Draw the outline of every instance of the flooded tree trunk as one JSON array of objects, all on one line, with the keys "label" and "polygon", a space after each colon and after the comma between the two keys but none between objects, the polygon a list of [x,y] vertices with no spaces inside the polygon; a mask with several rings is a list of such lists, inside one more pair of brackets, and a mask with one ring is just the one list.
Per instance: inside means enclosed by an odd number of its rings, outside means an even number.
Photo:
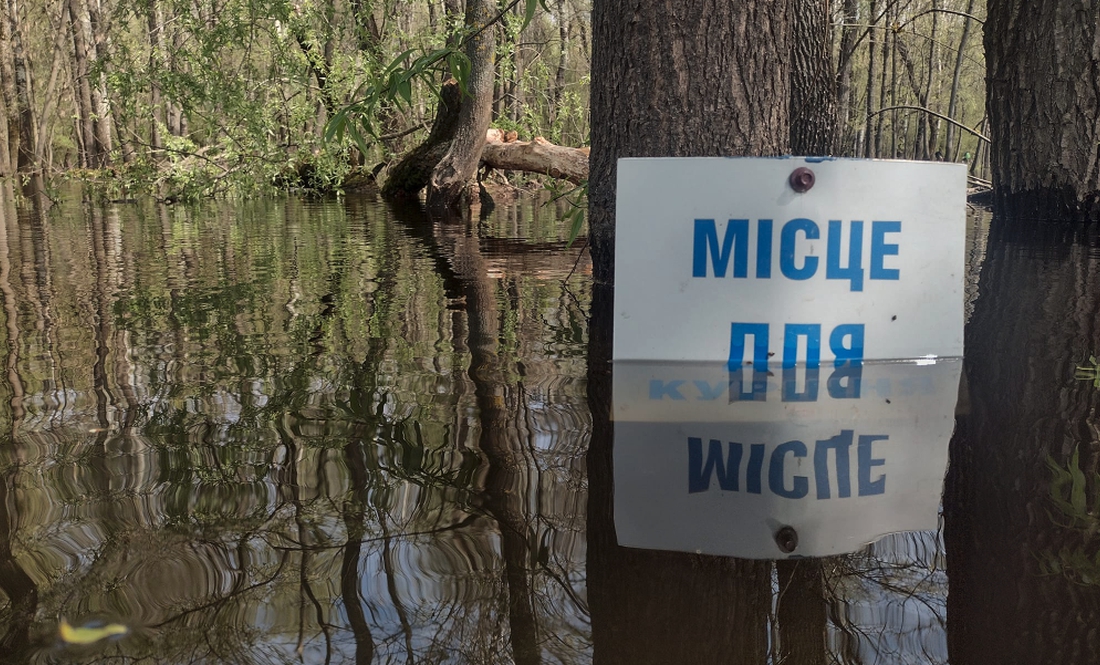
[{"label": "flooded tree trunk", "polygon": [[456,131],[462,99],[458,84],[454,79],[449,79],[441,88],[436,114],[431,130],[427,139],[400,159],[394,166],[390,168],[382,188],[382,194],[388,198],[414,198],[429,182],[432,171],[442,158],[448,149]]},{"label": "flooded tree trunk", "polygon": [[595,663],[766,663],[768,648],[768,615],[771,608],[771,567],[768,563],[689,554],[619,547],[614,522],[610,364],[614,267],[616,160],[621,157],[770,155],[786,153],[789,143],[789,7],[787,2],[712,3],[699,0],[647,6],[643,12],[624,0],[604,0],[593,3],[592,139],[589,211],[595,282],[589,336],[589,403],[594,425],[589,451],[588,584]]},{"label": "flooded tree trunk", "polygon": [[1080,4],[1066,0],[1054,0],[1038,3],[1025,0],[989,0],[985,34],[987,81],[987,107],[991,124],[993,184],[996,210],[1021,216],[1100,218],[1100,91],[1096,84],[1100,77],[1100,24],[1095,3]]},{"label": "flooded tree trunk", "polygon": [[455,134],[446,153],[432,171],[427,194],[428,206],[439,209],[456,209],[463,204],[473,201],[471,190],[485,141],[485,135],[490,123],[493,98],[495,31],[489,24],[493,20],[495,3],[484,0],[466,0],[466,27],[476,32],[467,39],[466,52],[471,64],[463,100],[459,110]]},{"label": "flooded tree trunk", "polygon": [[1096,426],[1100,405],[1100,392],[1089,381],[1075,380],[1075,369],[1100,347],[1100,229],[1061,223],[1036,224],[1026,220],[995,220],[980,277],[981,293],[967,328],[965,374],[969,390],[970,414],[962,415],[952,442],[944,499],[945,535],[948,579],[948,644],[951,663],[1092,663],[1100,649],[1100,566],[1095,563],[1100,541],[1095,534],[1096,514],[1071,516],[1057,506],[1052,464],[1068,473],[1080,466],[1082,497],[1095,502],[1096,462],[1100,453],[1100,432]]}]

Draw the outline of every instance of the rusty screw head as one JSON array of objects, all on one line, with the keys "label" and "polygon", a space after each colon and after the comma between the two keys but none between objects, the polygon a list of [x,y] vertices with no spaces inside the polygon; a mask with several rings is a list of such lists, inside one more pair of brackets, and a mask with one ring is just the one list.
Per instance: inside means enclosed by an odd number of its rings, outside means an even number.
[{"label": "rusty screw head", "polygon": [[815,182],[815,176],[812,170],[806,167],[799,167],[792,172],[789,178],[789,183],[793,190],[799,193],[803,193],[812,188]]},{"label": "rusty screw head", "polygon": [[782,552],[788,554],[792,553],[797,548],[798,542],[798,535],[795,529],[790,526],[784,526],[776,532],[774,537],[777,545]]}]

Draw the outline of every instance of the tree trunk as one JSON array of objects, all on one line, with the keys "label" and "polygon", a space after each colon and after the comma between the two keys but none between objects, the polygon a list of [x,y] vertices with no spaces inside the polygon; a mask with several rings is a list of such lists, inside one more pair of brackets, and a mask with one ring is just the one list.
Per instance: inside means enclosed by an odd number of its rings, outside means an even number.
[{"label": "tree trunk", "polygon": [[992,175],[995,210],[1019,215],[1100,218],[1100,79],[1100,22],[1095,1],[1084,4],[1063,0],[1032,2],[1025,0],[989,0],[985,34],[987,81],[987,108],[992,127]]},{"label": "tree trunk", "polygon": [[[157,155],[154,159],[159,158],[159,152],[164,146],[162,134],[162,129],[166,124],[165,114],[161,98],[161,90],[158,82],[159,77],[155,75],[150,77],[150,100],[151,116],[149,120],[149,138],[150,146]],[[150,46],[149,67],[150,72],[156,72],[161,62],[160,56],[162,45],[163,23],[157,0],[151,0],[147,10],[147,19],[148,37]]]},{"label": "tree trunk", "polygon": [[404,156],[389,170],[381,193],[388,198],[409,198],[417,196],[421,189],[428,185],[433,170],[446,153],[454,136],[457,127],[462,98],[457,82],[451,79],[441,87],[436,114],[430,133],[426,140]]},{"label": "tree trunk", "polygon": [[92,39],[92,53],[96,62],[100,64],[98,75],[92,86],[92,96],[95,113],[94,125],[96,141],[99,147],[101,165],[106,166],[110,164],[112,152],[114,148],[112,134],[113,114],[108,102],[106,78],[110,64],[107,42],[107,28],[101,16],[96,0],[85,0],[87,11],[89,33]]},{"label": "tree trunk", "polygon": [[[956,57],[948,108],[947,116],[954,119],[957,109],[957,100],[963,62],[971,28],[971,19],[964,17],[964,24]],[[945,143],[945,158],[949,161],[957,161],[959,156],[955,143],[955,126],[951,123],[947,123]],[[966,11],[967,15],[973,15],[975,0],[969,0]]]},{"label": "tree trunk", "polygon": [[789,152],[789,41],[789,18],[787,1],[735,3],[694,0],[638,10],[625,0],[603,0],[593,5],[592,122],[592,146],[589,203],[592,248],[597,281],[610,284],[613,272],[615,165],[619,157],[776,155]]},{"label": "tree trunk", "polygon": [[874,127],[874,116],[870,115],[874,112],[876,65],[876,49],[877,11],[876,0],[870,0],[870,19],[872,23],[868,30],[868,60],[866,86],[866,117],[864,125],[864,157],[873,158],[877,156],[877,146],[875,142]]},{"label": "tree trunk", "polygon": [[850,155],[853,151],[850,136],[850,124],[852,89],[851,80],[854,53],[856,46],[856,29],[854,25],[858,18],[858,0],[842,0],[843,6],[843,24],[840,37],[837,89],[838,119],[842,153]]},{"label": "tree trunk", "polygon": [[464,97],[460,106],[454,137],[447,152],[433,170],[428,188],[427,199],[429,206],[436,209],[456,209],[471,201],[470,187],[476,174],[490,121],[493,97],[495,32],[489,25],[494,16],[495,3],[485,0],[467,0],[466,13],[466,27],[476,32],[467,39],[466,52],[471,64]]},{"label": "tree trunk", "polygon": [[80,3],[76,0],[68,0],[67,4],[73,47],[73,65],[74,95],[78,112],[81,144],[83,148],[81,155],[81,165],[85,168],[99,168],[102,164],[95,134],[93,102],[90,81],[90,56],[88,38],[84,25]]},{"label": "tree trunk", "polygon": [[16,162],[16,170],[23,172],[33,170],[35,150],[35,124],[32,104],[31,71],[23,48],[18,7],[16,0],[6,0],[6,51],[10,52],[11,62],[13,104],[7,105],[9,129],[9,148]]},{"label": "tree trunk", "polygon": [[792,0],[790,107],[790,152],[800,155],[833,155],[836,149],[836,90],[833,84],[834,77],[832,64],[829,14],[830,0]]},{"label": "tree trunk", "polygon": [[504,131],[497,129],[490,129],[487,133],[487,140],[482,155],[482,163],[490,168],[538,173],[580,184],[588,179],[589,148],[572,148],[553,144],[541,137],[537,137],[531,141],[515,141],[513,131],[511,141],[505,140]]},{"label": "tree trunk", "polygon": [[614,520],[610,367],[614,262],[616,165],[620,157],[775,155],[789,151],[789,5],[785,0],[758,0],[732,3],[701,0],[648,4],[642,9],[627,0],[597,0],[592,7],[592,143],[589,199],[590,237],[595,279],[590,329],[588,389],[593,428],[587,461],[589,479],[588,544],[588,587],[595,663],[767,663],[768,617],[772,605],[769,563],[620,547],[617,542]]}]

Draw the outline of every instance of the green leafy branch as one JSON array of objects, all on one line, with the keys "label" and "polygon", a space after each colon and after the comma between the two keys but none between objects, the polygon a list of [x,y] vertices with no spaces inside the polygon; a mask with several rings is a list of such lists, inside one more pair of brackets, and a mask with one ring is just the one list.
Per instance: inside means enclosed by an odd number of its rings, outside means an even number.
[{"label": "green leafy branch", "polygon": [[586,217],[587,206],[588,184],[587,180],[568,189],[562,189],[558,181],[554,180],[547,184],[547,188],[552,192],[552,197],[548,203],[563,199],[569,204],[570,210],[563,215],[561,221],[570,223],[570,231],[566,247],[570,247],[580,234]]},{"label": "green leafy branch", "polygon": [[500,21],[522,1],[526,3],[521,30],[529,24],[540,5],[549,13],[545,0],[514,0],[484,25],[464,37],[459,44],[437,49],[416,57],[409,66],[404,64],[418,49],[409,49],[398,55],[376,76],[358,90],[362,97],[336,112],[327,124],[324,135],[325,142],[342,141],[346,134],[364,154],[368,151],[367,136],[378,140],[379,136],[374,120],[381,105],[392,104],[400,108],[411,109],[413,105],[413,84],[418,81],[426,86],[435,98],[440,98],[440,87],[437,82],[441,65],[446,64],[464,96],[468,94],[467,83],[472,65],[464,50],[465,46],[484,31]]},{"label": "green leafy branch", "polygon": [[[1079,452],[1075,449],[1067,466],[1063,466],[1050,457],[1046,460],[1051,473],[1050,499],[1062,518],[1050,515],[1053,522],[1062,528],[1078,532],[1082,538],[1078,544],[1065,546],[1056,551],[1046,551],[1039,558],[1040,567],[1044,574],[1058,574],[1078,583],[1091,585],[1100,584],[1100,551],[1096,547],[1094,537],[1100,525],[1100,495],[1089,498],[1087,489],[1088,479],[1079,466]],[[1100,481],[1100,477],[1095,477],[1093,481]]]}]

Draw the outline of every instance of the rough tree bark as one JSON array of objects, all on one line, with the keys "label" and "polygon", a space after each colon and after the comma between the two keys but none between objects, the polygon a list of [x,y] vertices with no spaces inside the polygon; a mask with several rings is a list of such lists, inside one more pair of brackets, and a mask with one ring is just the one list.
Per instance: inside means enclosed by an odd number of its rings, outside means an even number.
[{"label": "rough tree bark", "polygon": [[987,110],[991,122],[992,160],[991,164],[997,211],[1030,216],[1100,218],[1100,84],[1100,19],[1096,0],[1083,3],[1067,0],[1032,2],[1025,0],[989,0],[984,34],[987,75]]},{"label": "rough tree bark", "polygon": [[452,79],[444,83],[440,91],[440,96],[432,128],[426,140],[408,153],[389,170],[381,192],[388,198],[415,198],[421,190],[428,185],[432,171],[446,153],[454,136],[457,127],[460,107],[462,103],[461,93],[457,82]]},{"label": "rough tree bark", "polygon": [[471,200],[471,183],[475,178],[490,121],[493,97],[495,33],[489,24],[493,20],[495,3],[484,0],[467,0],[466,13],[466,27],[474,32],[466,41],[466,52],[471,64],[469,75],[466,81],[466,96],[461,103],[454,136],[446,153],[433,170],[428,186],[427,201],[430,208],[455,210]]},{"label": "rough tree bark", "polygon": [[837,106],[831,50],[829,0],[792,0],[790,95],[790,150],[793,155],[832,155],[836,149],[836,130]]},{"label": "rough tree bark", "polygon": [[788,122],[789,18],[787,1],[735,3],[695,0],[639,10],[627,1],[607,0],[593,6],[592,152],[589,204],[592,248],[597,281],[609,284],[613,273],[615,162],[619,157],[776,155],[788,152]]}]

